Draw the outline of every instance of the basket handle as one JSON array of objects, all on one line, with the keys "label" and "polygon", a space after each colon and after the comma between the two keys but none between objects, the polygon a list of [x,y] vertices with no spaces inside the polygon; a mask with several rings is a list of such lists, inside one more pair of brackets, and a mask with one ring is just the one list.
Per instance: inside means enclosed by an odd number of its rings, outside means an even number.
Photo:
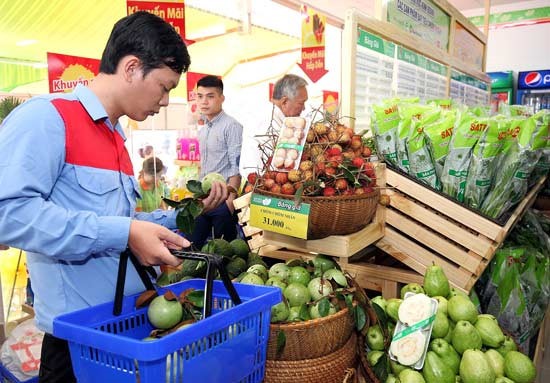
[{"label": "basket handle", "polygon": [[[207,267],[205,287],[203,317],[205,318],[211,315],[212,311],[213,289],[213,282],[215,278],[215,271],[217,270],[228,293],[233,303],[237,305],[242,302],[234,286],[233,285],[223,262],[223,257],[217,255],[195,252],[187,252],[174,250],[170,250],[173,255],[181,259],[188,259],[206,261]],[[113,316],[121,315],[128,258],[131,260],[139,275],[146,289],[156,291],[156,288],[147,274],[156,277],[156,273],[152,267],[148,267],[141,265],[130,249],[126,249],[120,256],[113,311]]]}]

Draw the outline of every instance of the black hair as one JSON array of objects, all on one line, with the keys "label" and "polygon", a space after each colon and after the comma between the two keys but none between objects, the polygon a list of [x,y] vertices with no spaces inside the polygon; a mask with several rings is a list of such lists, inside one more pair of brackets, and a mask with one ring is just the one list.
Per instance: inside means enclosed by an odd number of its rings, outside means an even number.
[{"label": "black hair", "polygon": [[223,82],[219,77],[211,75],[209,75],[202,77],[197,83],[197,87],[201,86],[202,87],[211,87],[216,88],[221,92],[219,93],[223,94],[223,86],[224,88]]},{"label": "black hair", "polygon": [[148,12],[140,11],[120,19],[114,26],[102,55],[100,66],[100,72],[108,74],[114,74],[121,59],[128,55],[135,55],[141,62],[144,76],[148,74],[151,70],[165,66],[180,74],[188,70],[190,63],[190,57],[187,49],[181,37],[172,26],[161,18]]},{"label": "black hair", "polygon": [[284,96],[292,100],[296,97],[299,88],[307,86],[307,81],[301,77],[296,75],[290,74],[286,74],[274,84],[272,99],[276,100],[280,100]]}]

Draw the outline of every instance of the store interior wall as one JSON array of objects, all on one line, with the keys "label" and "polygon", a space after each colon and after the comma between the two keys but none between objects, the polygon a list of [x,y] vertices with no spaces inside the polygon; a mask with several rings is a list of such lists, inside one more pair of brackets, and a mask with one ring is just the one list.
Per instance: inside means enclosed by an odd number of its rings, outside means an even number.
[{"label": "store interior wall", "polygon": [[[537,24],[504,28],[490,29],[488,35],[486,66],[486,72],[511,70],[515,72],[522,71],[546,69],[550,68],[550,44],[548,40],[550,33],[550,23]],[[491,7],[491,14],[531,9],[550,6],[550,0],[535,0],[531,1],[519,1],[515,3]],[[484,15],[485,10],[481,8],[464,11],[463,14],[467,17]]]}]

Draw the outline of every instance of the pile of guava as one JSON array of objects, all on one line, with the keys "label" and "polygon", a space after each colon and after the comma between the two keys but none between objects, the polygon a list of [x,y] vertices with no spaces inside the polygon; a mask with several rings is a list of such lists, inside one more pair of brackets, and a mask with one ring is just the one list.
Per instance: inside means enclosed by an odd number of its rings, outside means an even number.
[{"label": "pile of guava", "polygon": [[423,284],[409,283],[402,288],[400,298],[384,299],[381,295],[372,299],[378,318],[378,323],[369,327],[365,339],[364,359],[381,382],[390,383],[514,383],[531,383],[535,381],[536,373],[535,365],[528,356],[518,350],[516,343],[503,332],[494,316],[480,313],[468,295],[457,289],[451,288],[446,276],[441,267],[435,265],[428,267],[425,274]]}]

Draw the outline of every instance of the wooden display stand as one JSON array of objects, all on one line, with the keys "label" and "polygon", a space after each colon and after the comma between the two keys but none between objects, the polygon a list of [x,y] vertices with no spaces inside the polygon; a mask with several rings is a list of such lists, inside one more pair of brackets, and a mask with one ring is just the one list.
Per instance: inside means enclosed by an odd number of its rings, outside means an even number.
[{"label": "wooden display stand", "polygon": [[469,291],[484,271],[497,249],[516,223],[533,202],[539,189],[544,183],[544,178],[539,181],[516,208],[503,227],[452,200],[388,168],[386,175],[387,184],[394,188],[388,191],[391,196],[391,202],[386,211],[386,233],[384,238],[377,242],[376,246],[405,264],[420,274],[424,274],[427,267],[435,263],[443,268],[451,284],[464,291]]}]

